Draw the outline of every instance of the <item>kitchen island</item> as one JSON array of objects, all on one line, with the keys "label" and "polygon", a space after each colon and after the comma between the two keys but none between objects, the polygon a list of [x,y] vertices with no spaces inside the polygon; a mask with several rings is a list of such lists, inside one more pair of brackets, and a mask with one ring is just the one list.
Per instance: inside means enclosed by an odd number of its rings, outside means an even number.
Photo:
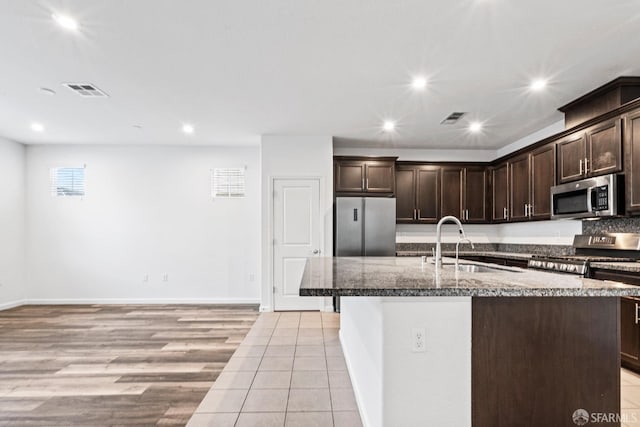
[{"label": "kitchen island", "polygon": [[341,296],[341,341],[363,421],[368,426],[573,426],[573,412],[582,408],[595,417],[607,416],[610,421],[597,425],[621,425],[610,417],[620,413],[619,296],[640,295],[640,287],[564,275],[463,261],[459,270],[451,263],[437,272],[432,264],[422,263],[420,258],[370,257],[309,258],[303,276],[300,291],[301,296]]}]

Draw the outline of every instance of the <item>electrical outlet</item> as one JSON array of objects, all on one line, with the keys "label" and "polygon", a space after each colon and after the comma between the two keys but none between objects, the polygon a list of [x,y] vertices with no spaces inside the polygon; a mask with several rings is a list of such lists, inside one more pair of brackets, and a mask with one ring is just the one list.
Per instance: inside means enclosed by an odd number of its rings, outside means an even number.
[{"label": "electrical outlet", "polygon": [[143,276],[143,282],[148,282],[149,280],[149,275],[147,274]]},{"label": "electrical outlet", "polygon": [[426,352],[425,328],[412,328],[411,332],[412,342],[412,352]]},{"label": "electrical outlet", "polygon": [[255,280],[255,275],[253,274],[249,274],[249,280],[250,282],[254,282]]},{"label": "electrical outlet", "polygon": [[166,272],[163,276],[163,282],[168,282],[169,278],[168,274]]}]

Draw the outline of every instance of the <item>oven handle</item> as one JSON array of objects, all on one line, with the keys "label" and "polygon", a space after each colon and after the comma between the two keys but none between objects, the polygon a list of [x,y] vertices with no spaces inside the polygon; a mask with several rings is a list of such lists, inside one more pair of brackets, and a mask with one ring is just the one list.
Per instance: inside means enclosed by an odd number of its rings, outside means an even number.
[{"label": "oven handle", "polygon": [[639,305],[638,303],[635,303],[635,324],[637,325],[639,323],[640,319],[638,315],[638,311]]},{"label": "oven handle", "polygon": [[593,187],[589,187],[588,189],[587,187],[587,211],[588,213],[592,213],[593,212],[592,195]]}]

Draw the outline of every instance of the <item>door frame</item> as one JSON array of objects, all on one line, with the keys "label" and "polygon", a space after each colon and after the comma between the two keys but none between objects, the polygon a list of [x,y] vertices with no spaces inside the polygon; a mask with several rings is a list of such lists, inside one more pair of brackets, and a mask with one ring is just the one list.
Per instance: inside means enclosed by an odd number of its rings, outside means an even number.
[{"label": "door frame", "polygon": [[[325,237],[326,229],[324,209],[326,209],[325,202],[325,177],[318,175],[309,175],[299,176],[285,175],[283,176],[272,176],[269,178],[268,193],[269,201],[268,205],[267,220],[268,229],[267,234],[267,243],[266,247],[267,253],[267,286],[262,288],[263,295],[262,296],[263,305],[269,308],[263,311],[275,311],[274,284],[274,243],[274,219],[275,203],[274,190],[276,181],[313,180],[317,180],[319,184],[319,204],[320,208],[319,217],[319,246],[322,256],[326,254],[325,249]],[[323,311],[333,311],[333,306],[329,307],[324,303],[325,298],[319,298],[318,310]]]}]

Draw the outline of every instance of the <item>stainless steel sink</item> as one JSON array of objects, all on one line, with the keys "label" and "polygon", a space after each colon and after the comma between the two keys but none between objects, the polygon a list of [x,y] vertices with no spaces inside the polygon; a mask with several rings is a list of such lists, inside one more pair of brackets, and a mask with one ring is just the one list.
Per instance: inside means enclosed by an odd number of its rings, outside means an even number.
[{"label": "stainless steel sink", "polygon": [[511,272],[523,272],[515,269],[490,266],[480,265],[474,264],[460,263],[457,268],[459,272],[472,273],[486,273],[506,271]]}]

